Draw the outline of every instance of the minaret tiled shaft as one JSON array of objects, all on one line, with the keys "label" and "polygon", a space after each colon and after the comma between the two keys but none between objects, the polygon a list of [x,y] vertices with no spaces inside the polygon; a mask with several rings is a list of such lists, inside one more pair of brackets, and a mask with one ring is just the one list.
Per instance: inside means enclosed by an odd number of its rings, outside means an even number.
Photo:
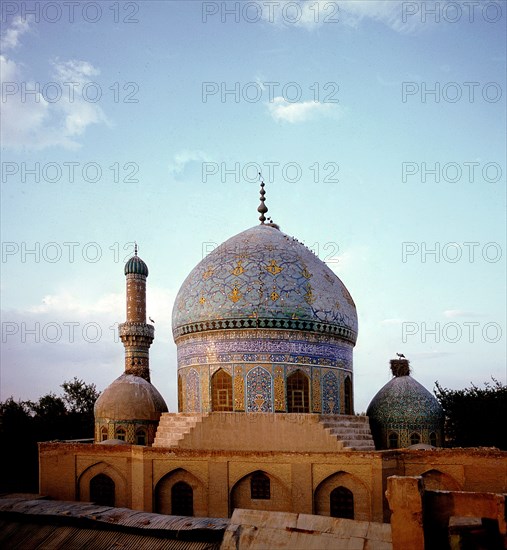
[{"label": "minaret tiled shaft", "polygon": [[126,322],[119,325],[119,335],[125,348],[125,373],[142,377],[149,382],[150,380],[149,365],[149,348],[154,338],[154,327],[146,322],[146,275],[142,272],[128,272],[131,270],[126,269],[126,300],[127,318]]}]

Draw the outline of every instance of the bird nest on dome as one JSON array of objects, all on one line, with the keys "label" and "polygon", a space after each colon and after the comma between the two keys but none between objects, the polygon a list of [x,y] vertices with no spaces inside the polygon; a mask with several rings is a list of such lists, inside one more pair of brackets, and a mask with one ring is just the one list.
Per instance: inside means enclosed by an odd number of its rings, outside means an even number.
[{"label": "bird nest on dome", "polygon": [[409,376],[411,372],[410,364],[407,359],[393,359],[390,361],[390,365],[393,376],[398,377],[405,376]]}]

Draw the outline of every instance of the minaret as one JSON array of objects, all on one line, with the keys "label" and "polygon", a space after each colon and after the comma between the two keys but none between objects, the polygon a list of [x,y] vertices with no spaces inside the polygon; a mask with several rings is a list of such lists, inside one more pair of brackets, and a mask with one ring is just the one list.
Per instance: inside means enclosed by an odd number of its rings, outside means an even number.
[{"label": "minaret", "polygon": [[119,335],[125,348],[125,373],[141,377],[150,383],[149,360],[149,349],[154,337],[154,326],[146,323],[146,281],[148,274],[148,269],[145,263],[137,254],[137,245],[135,245],[135,252],[133,257],[129,259],[125,266],[124,272],[126,276],[126,322],[119,325]]}]

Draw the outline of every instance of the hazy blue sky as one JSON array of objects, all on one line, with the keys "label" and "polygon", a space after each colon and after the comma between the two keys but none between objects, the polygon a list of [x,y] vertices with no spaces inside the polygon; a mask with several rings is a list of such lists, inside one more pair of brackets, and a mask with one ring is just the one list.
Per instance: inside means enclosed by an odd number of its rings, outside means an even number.
[{"label": "hazy blue sky", "polygon": [[123,346],[115,340],[114,324],[125,320],[123,264],[137,240],[140,256],[148,263],[148,314],[156,321],[156,338],[151,349],[152,378],[173,411],[176,407],[176,352],[170,322],[174,297],[185,277],[207,249],[256,223],[258,199],[257,164],[265,175],[269,213],[285,232],[308,244],[342,278],[357,304],[360,332],[354,356],[356,411],[364,411],[376,391],[389,379],[388,360],[401,351],[411,360],[415,378],[432,390],[435,380],[452,388],[506,377],[505,215],[506,181],[506,2],[297,1],[257,2],[146,1],[140,2],[30,2],[2,3],[2,353],[0,398],[35,398],[77,375],[101,390],[123,371]]}]

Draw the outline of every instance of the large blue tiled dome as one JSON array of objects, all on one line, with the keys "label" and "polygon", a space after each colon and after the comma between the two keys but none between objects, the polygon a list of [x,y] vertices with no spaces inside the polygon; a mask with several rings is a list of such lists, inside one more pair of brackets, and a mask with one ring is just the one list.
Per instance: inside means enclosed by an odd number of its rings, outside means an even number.
[{"label": "large blue tiled dome", "polygon": [[173,313],[173,331],[175,338],[183,334],[208,330],[252,328],[257,327],[291,329],[334,334],[355,344],[357,336],[357,315],[355,305],[345,286],[329,267],[304,245],[282,232],[273,224],[260,224],[229,239],[209,254],[193,269],[184,282],[176,298]]}]

